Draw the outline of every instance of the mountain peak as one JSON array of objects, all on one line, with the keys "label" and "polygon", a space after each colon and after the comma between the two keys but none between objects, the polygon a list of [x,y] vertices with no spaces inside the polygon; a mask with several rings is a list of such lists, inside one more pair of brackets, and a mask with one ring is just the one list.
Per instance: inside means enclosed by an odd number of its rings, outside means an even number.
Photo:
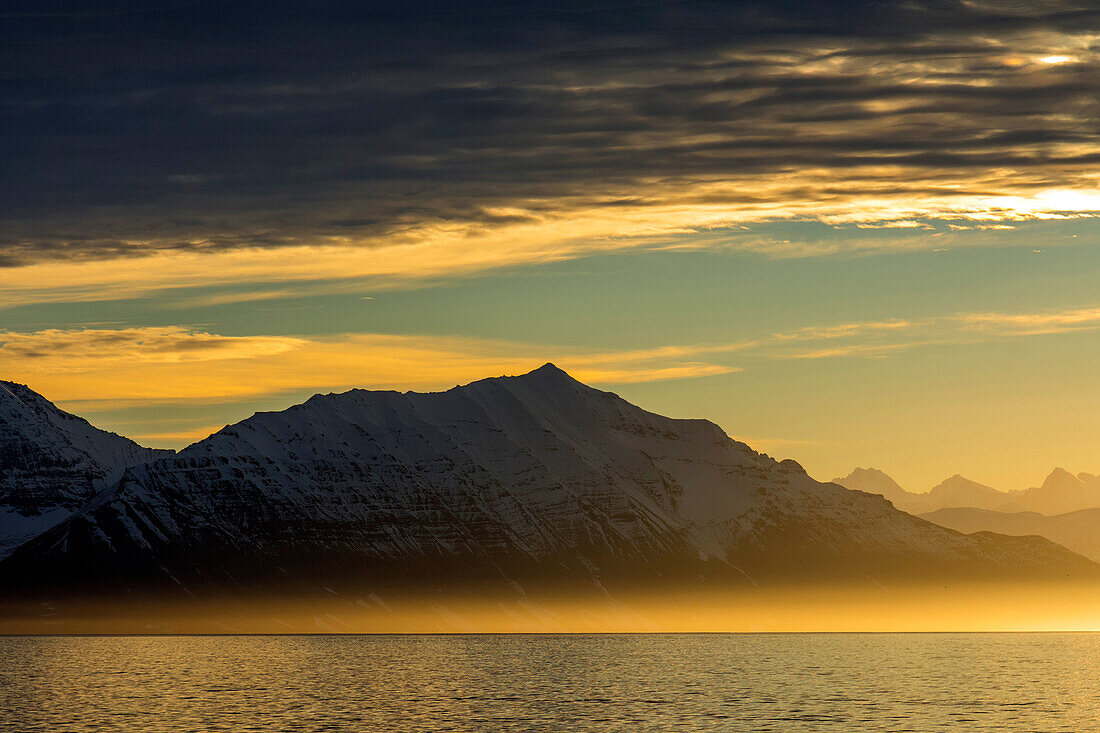
[{"label": "mountain peak", "polygon": [[862,474],[891,478],[885,472],[879,469],[872,467],[865,468],[857,467],[852,472],[850,475],[858,475]]},{"label": "mountain peak", "polygon": [[564,374],[568,376],[566,372],[558,367],[553,362],[546,362],[541,366],[529,373],[531,374],[544,373],[551,373]]},{"label": "mountain peak", "polygon": [[10,381],[0,380],[0,404],[9,404],[13,406],[17,405],[26,409],[30,409],[30,403],[44,403],[47,401],[42,396],[35,392],[26,385]]},{"label": "mountain peak", "polygon": [[465,386],[488,384],[495,384],[509,383],[515,385],[522,385],[526,388],[533,387],[540,390],[558,391],[563,390],[593,390],[596,389],[578,380],[550,361],[541,366],[528,372],[516,375],[504,375],[500,377],[483,379]]},{"label": "mountain peak", "polygon": [[883,471],[873,467],[864,468],[856,466],[848,476],[835,478],[833,482],[851,489],[870,491],[877,494],[884,490],[904,493],[904,489],[891,477]]},{"label": "mountain peak", "polygon": [[578,382],[572,376],[551,362],[547,362],[540,367],[518,377],[522,379],[538,379],[546,381],[551,380],[566,380],[570,382]]},{"label": "mountain peak", "polygon": [[3,412],[0,416],[0,423],[4,424],[6,430],[11,432],[30,429],[34,425],[49,423],[67,423],[87,425],[87,421],[62,410],[25,384],[0,380],[0,408]]},{"label": "mountain peak", "polygon": [[908,504],[912,495],[902,487],[891,477],[881,470],[871,467],[866,468],[856,467],[848,476],[835,478],[832,482],[848,489],[861,491],[882,496],[901,508]]},{"label": "mountain peak", "polygon": [[568,385],[592,388],[576,379],[550,361],[541,366],[528,372],[515,375],[506,374],[501,376],[484,378],[464,385],[458,385],[452,389],[461,390],[478,385],[482,386],[505,383],[560,387]]},{"label": "mountain peak", "polygon": [[1081,479],[1062,467],[1055,467],[1043,482],[1043,487],[1049,487],[1057,485],[1074,485],[1082,483]]},{"label": "mountain peak", "polygon": [[927,495],[930,499],[934,498],[936,503],[941,503],[946,506],[965,506],[989,509],[997,509],[1010,500],[1009,495],[994,488],[969,479],[957,473],[931,489]]},{"label": "mountain peak", "polygon": [[942,489],[962,487],[967,487],[979,489],[983,489],[996,490],[985,485],[967,478],[958,473],[956,473],[943,481],[932,489],[930,493]]}]

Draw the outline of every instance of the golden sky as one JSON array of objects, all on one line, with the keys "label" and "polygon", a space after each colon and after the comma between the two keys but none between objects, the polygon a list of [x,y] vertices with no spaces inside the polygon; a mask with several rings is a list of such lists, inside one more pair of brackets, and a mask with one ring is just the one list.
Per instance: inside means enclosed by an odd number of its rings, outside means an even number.
[{"label": "golden sky", "polygon": [[27,383],[61,405],[144,442],[179,447],[255,410],[283,407],[314,392],[352,388],[433,389],[555,362],[581,379],[670,415],[710,418],[756,447],[800,460],[820,479],[847,472],[854,465],[879,465],[918,491],[957,471],[1005,489],[1035,484],[1053,466],[1099,471],[1096,358],[1100,320],[1098,230],[1100,14],[1088,3],[968,1],[946,3],[699,3],[684,7],[471,7],[452,16],[325,8],[309,15],[247,7],[8,14],[14,40],[4,48],[6,194],[0,212],[0,377]]}]

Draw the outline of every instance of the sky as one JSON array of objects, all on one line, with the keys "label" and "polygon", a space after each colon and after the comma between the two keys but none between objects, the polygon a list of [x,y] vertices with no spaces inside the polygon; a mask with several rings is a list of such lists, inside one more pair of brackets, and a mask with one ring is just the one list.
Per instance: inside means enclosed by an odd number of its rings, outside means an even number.
[{"label": "sky", "polygon": [[434,3],[73,2],[12,0],[0,10],[0,378],[26,383],[66,409],[148,445],[178,448],[259,410],[282,409],[315,393],[365,388],[432,390],[554,362],[578,378],[658,413],[710,419],[759,450],[798,460],[819,480],[844,475],[856,465],[883,468],[909,490],[923,491],[955,472],[1005,490],[1037,485],[1053,466],[1098,473],[1100,425],[1100,8],[1093,2],[992,0],[942,1]]}]

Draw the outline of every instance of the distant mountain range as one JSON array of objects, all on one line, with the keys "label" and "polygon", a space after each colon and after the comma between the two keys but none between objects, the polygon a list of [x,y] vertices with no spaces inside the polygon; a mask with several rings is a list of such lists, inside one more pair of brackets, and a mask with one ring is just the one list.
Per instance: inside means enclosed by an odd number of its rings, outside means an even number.
[{"label": "distant mountain range", "polygon": [[21,599],[85,593],[168,592],[184,598],[203,593],[296,593],[309,588],[357,595],[407,588],[524,594],[535,588],[603,594],[629,588],[670,588],[867,578],[886,584],[902,578],[1097,578],[1098,565],[1045,539],[959,533],[898,510],[880,496],[812,480],[794,460],[777,461],[735,441],[711,421],[667,418],[644,411],[613,394],[587,387],[549,363],[524,376],[487,379],[435,394],[364,391],[320,395],[280,412],[258,413],[176,453],[153,452],[61,411],[27,388],[6,382],[0,393],[0,426],[3,438],[0,529],[15,547],[0,563],[0,591]]},{"label": "distant mountain range", "polygon": [[1055,468],[1047,477],[1041,486],[1023,490],[1003,491],[972,481],[956,474],[925,493],[916,493],[905,490],[886,474],[874,468],[856,468],[846,477],[833,479],[833,482],[851,489],[882,495],[903,511],[918,514],[924,514],[946,508],[975,508],[1001,512],[1032,512],[1048,515],[1060,514],[1100,507],[1100,476],[1084,473],[1075,475],[1061,468]]},{"label": "distant mountain range", "polygon": [[1048,516],[1033,512],[1001,512],[972,508],[944,508],[920,516],[937,524],[965,533],[989,531],[1009,535],[1038,535],[1058,543],[1095,561],[1100,562],[1100,508],[1086,509],[1063,514]]}]

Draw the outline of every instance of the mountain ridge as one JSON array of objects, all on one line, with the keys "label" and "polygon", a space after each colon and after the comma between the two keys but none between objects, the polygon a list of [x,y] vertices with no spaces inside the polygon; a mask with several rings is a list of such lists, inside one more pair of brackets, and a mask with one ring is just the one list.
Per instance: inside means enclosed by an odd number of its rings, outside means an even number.
[{"label": "mountain ridge", "polygon": [[1002,512],[972,508],[944,508],[933,512],[922,514],[922,518],[937,524],[965,533],[988,531],[1006,535],[1041,536],[1100,563],[1100,508],[1082,509],[1059,515],[1046,515],[1035,512]]},{"label": "mountain ridge", "polygon": [[352,593],[403,586],[493,588],[521,594],[534,587],[558,587],[602,593],[629,586],[661,587],[731,585],[847,578],[891,582],[894,577],[954,577],[1093,576],[1098,566],[1048,541],[985,534],[963,535],[898,511],[881,497],[815,481],[793,460],[777,461],[731,438],[710,420],[668,418],[645,411],[612,393],[592,389],[550,364],[525,375],[491,378],[434,393],[357,390],[315,396],[282,411],[258,413],[174,454],[127,468],[115,487],[0,562],[0,585],[49,593],[65,587],[132,589],[151,587],[183,594],[317,587]]},{"label": "mountain ridge", "polygon": [[1100,507],[1100,476],[1084,473],[1075,475],[1061,467],[1055,467],[1039,486],[1020,490],[1002,491],[955,474],[925,493],[911,492],[903,488],[887,474],[877,469],[856,468],[846,477],[833,478],[833,482],[848,488],[863,490],[882,495],[904,511],[916,514],[924,514],[946,508],[974,508],[1000,512],[1035,512],[1047,515],[1061,514],[1086,509]]}]

